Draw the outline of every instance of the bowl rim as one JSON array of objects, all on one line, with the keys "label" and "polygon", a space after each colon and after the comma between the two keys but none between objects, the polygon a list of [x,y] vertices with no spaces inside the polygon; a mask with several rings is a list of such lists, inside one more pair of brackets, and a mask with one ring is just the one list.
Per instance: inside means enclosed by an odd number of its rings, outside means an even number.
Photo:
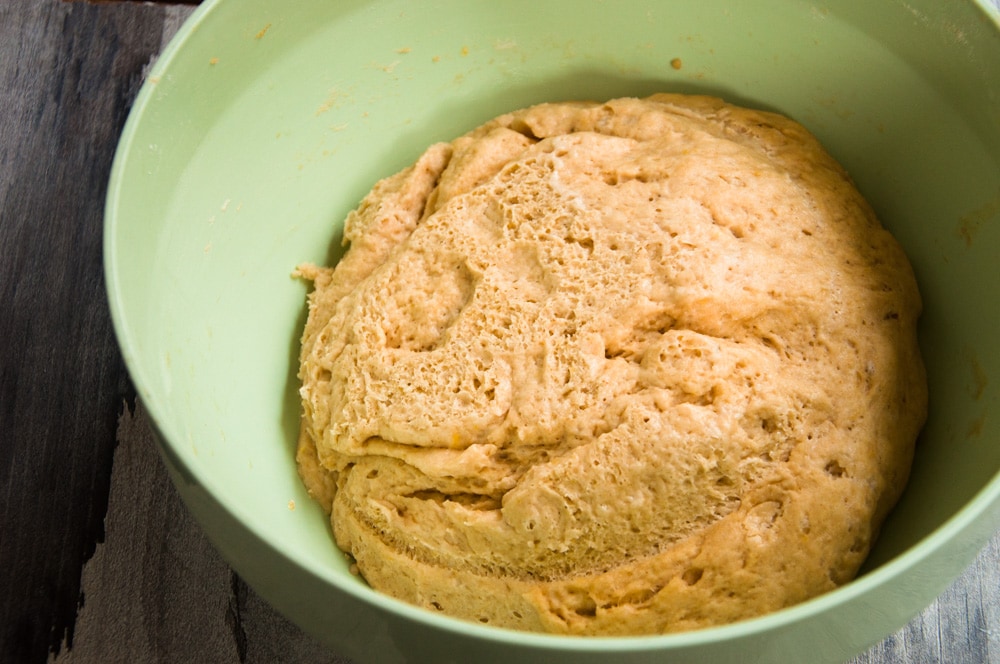
[{"label": "bowl rim", "polygon": [[[135,147],[134,142],[147,110],[155,98],[152,81],[165,77],[176,59],[220,5],[233,0],[204,0],[180,27],[148,71],[122,129],[112,164],[104,211],[103,258],[106,291],[114,332],[127,370],[155,432],[158,445],[181,476],[203,489],[227,515],[292,565],[360,601],[428,627],[483,640],[536,649],[603,653],[620,652],[666,651],[741,639],[805,621],[888,583],[927,558],[974,525],[981,515],[1000,504],[1000,472],[994,475],[967,503],[910,548],[844,585],[798,604],[761,616],[724,625],[661,635],[629,636],[573,636],[527,632],[479,624],[431,612],[383,594],[356,582],[346,582],[342,575],[326,567],[312,564],[294,552],[278,547],[255,522],[253,515],[239,504],[226,500],[224,492],[215,491],[215,483],[175,440],[179,439],[154,399],[152,384],[138,357],[121,286],[118,233],[124,222],[119,215],[119,205],[125,185],[127,166]],[[968,0],[994,27],[1000,33],[1000,0]]]}]

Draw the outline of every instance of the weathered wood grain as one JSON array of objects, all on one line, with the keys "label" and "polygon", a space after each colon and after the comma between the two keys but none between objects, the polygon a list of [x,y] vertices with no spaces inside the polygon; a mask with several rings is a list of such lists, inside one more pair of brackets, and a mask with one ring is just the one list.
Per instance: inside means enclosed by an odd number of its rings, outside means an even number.
[{"label": "weathered wood grain", "polygon": [[1000,532],[991,539],[968,569],[936,600],[905,627],[853,661],[857,664],[922,663],[993,664],[1000,662]]},{"label": "weathered wood grain", "polygon": [[102,7],[51,0],[3,0],[0,9],[0,479],[0,662],[43,662],[49,649],[71,639],[79,595],[80,569],[102,537],[118,411],[131,390],[115,343],[107,310],[101,263],[102,214],[108,173],[117,138],[144,66],[162,45],[162,10],[138,5]]},{"label": "weathered wood grain", "polygon": [[335,664],[342,661],[284,619],[247,587],[219,556],[182,504],[162,465],[140,403],[135,413],[126,410],[120,420],[108,512],[105,520],[106,540],[84,568],[82,585],[84,602],[77,621],[73,646],[53,660],[58,664],[73,664],[107,662],[212,662],[218,664],[293,662]]}]

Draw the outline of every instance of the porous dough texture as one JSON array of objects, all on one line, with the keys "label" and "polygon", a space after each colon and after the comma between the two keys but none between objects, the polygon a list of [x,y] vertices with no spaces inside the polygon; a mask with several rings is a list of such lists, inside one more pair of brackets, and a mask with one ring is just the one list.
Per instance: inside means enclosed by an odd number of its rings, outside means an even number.
[{"label": "porous dough texture", "polygon": [[378,183],[344,222],[345,255],[332,269],[303,264],[298,273],[313,282],[301,353],[303,415],[297,460],[309,492],[330,512],[336,540],[372,588],[433,611],[506,628],[584,635],[659,634],[722,624],[775,611],[833,589],[854,577],[907,479],[916,437],[926,416],[926,381],[915,332],[922,304],[908,260],[843,170],[802,126],[777,114],[739,108],[709,97],[664,94],[598,103],[550,103],[506,114],[451,142],[432,145],[412,166]]}]

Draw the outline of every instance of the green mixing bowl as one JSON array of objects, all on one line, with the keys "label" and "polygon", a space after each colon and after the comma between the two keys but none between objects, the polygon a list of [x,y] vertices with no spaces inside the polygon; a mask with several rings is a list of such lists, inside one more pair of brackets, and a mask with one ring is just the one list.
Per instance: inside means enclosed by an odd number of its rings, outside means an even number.
[{"label": "green mixing bowl", "polygon": [[[114,321],[129,371],[162,441],[162,452],[180,494],[219,550],[259,593],[304,629],[357,660],[460,662],[722,661],[842,661],[901,627],[948,585],[1000,525],[1000,266],[1000,30],[987,5],[955,0],[867,0],[509,1],[209,0],[198,9],[152,69],[124,131],[110,184],[105,241],[107,278]],[[887,523],[863,575],[841,589],[776,614],[720,628],[659,637],[591,639],[516,633],[432,615],[376,593],[350,572],[319,507],[308,499],[292,460],[299,417],[296,377],[299,332],[305,318],[305,285],[289,276],[298,262],[335,259],[341,220],[376,180],[409,164],[428,143],[453,137],[496,115],[540,101],[646,95],[658,91],[702,92],[786,113],[809,127],[849,171],[913,261],[926,304],[921,330],[932,404],[908,489]]]}]

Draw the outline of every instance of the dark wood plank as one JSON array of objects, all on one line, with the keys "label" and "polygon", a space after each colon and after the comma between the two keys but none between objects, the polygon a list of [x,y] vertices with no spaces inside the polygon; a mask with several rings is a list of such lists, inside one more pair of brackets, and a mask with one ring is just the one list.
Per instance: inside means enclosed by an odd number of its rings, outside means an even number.
[{"label": "dark wood plank", "polygon": [[81,567],[102,538],[118,412],[132,392],[115,343],[107,310],[101,262],[102,213],[109,168],[119,132],[145,66],[162,45],[163,9],[152,6],[101,6],[45,0],[5,0],[0,5],[0,214],[0,487],[0,662],[37,662],[72,639],[79,594]]},{"label": "dark wood plank", "polygon": [[87,2],[91,4],[108,4],[128,2],[135,3],[152,3],[170,6],[183,5],[196,5],[200,4],[201,0],[63,0],[69,2]]},{"label": "dark wood plank", "polygon": [[248,663],[292,662],[334,664],[343,661],[281,616],[244,583],[219,556],[181,502],[162,465],[140,403],[135,413],[126,410],[121,417],[106,527],[108,537],[85,567],[82,581],[85,603],[79,614],[73,646],[53,659],[56,664],[94,664],[106,662],[179,662]]}]

